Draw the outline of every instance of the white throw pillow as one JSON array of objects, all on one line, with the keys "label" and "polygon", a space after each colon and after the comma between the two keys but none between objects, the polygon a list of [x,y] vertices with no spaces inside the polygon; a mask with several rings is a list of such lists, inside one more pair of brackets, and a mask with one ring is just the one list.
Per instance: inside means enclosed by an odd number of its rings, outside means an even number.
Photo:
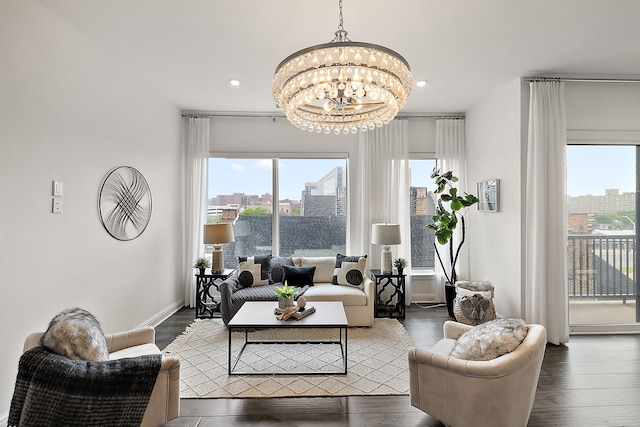
[{"label": "white throw pillow", "polygon": [[526,336],[528,332],[528,327],[523,319],[507,318],[499,318],[479,325],[464,333],[459,337],[450,355],[451,356],[459,359],[481,361],[491,360],[515,350],[519,346]]},{"label": "white throw pillow", "polygon": [[269,284],[268,275],[264,273],[261,263],[255,263],[254,257],[248,257],[246,260],[239,263],[238,280],[240,286],[244,288],[254,286],[260,286]]},{"label": "white throw pillow", "polygon": [[363,289],[364,287],[364,273],[366,266],[366,260],[367,256],[346,256],[339,253],[336,257],[336,261],[333,280],[332,283],[335,285],[343,285],[354,286]]}]

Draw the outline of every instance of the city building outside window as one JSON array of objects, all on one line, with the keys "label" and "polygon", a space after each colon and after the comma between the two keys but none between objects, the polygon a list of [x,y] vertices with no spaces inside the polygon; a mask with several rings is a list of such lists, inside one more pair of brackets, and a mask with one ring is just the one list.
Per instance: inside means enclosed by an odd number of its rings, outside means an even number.
[{"label": "city building outside window", "polygon": [[[209,158],[209,169],[207,222],[229,222],[234,224],[235,242],[226,244],[224,250],[226,268],[233,268],[238,266],[238,256],[249,256],[269,254],[284,256],[333,256],[346,250],[346,222],[347,208],[346,159],[283,159]],[[213,250],[207,247],[205,252]],[[277,221],[272,217],[277,214]]]}]

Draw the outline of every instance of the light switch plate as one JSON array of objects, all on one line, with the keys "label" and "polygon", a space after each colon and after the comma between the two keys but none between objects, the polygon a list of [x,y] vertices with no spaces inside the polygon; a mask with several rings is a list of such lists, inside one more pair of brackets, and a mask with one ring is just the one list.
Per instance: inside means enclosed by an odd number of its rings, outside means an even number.
[{"label": "light switch plate", "polygon": [[53,191],[52,195],[55,197],[62,197],[63,195],[63,182],[59,181],[53,181]]}]

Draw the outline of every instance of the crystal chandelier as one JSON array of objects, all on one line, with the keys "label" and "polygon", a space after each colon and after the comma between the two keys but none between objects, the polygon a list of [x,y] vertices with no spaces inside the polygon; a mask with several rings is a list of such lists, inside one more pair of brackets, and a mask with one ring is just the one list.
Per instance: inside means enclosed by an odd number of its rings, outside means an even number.
[{"label": "crystal chandelier", "polygon": [[374,129],[390,122],[405,104],[414,84],[409,65],[402,56],[390,49],[374,44],[350,41],[343,27],[342,0],[339,0],[339,24],[333,40],[328,43],[312,46],[294,53],[282,61],[276,69],[272,88],[273,98],[293,125],[308,132],[345,134]]}]

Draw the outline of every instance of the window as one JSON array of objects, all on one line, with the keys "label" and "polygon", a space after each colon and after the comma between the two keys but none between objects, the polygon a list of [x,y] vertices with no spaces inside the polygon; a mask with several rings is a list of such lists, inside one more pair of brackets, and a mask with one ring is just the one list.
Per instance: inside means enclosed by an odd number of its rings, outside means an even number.
[{"label": "window", "polygon": [[432,230],[427,229],[426,225],[433,222],[432,217],[435,211],[435,199],[432,191],[435,187],[430,176],[435,166],[435,159],[411,159],[409,162],[411,172],[410,201],[411,255],[410,266],[414,269],[434,269],[435,265],[434,234]]},{"label": "window", "polygon": [[224,245],[225,267],[238,267],[238,256],[269,254],[285,256],[331,256],[346,249],[347,188],[346,183],[346,158],[334,159],[209,158],[208,222],[230,222],[234,224],[235,242]]},{"label": "window", "polygon": [[637,259],[636,247],[638,214],[636,208],[638,166],[636,162],[640,146],[592,145],[569,145],[566,150],[567,156],[567,199],[568,251],[567,256],[569,295],[569,321],[571,325],[617,325],[635,323],[640,319],[640,314],[636,302],[635,268]]}]

